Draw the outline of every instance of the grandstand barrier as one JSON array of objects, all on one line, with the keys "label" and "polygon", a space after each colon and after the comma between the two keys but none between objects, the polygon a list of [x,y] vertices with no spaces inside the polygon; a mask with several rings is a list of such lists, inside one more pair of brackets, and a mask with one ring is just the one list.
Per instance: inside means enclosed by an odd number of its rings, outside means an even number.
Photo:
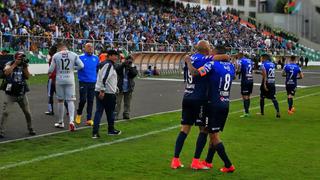
[{"label": "grandstand barrier", "polygon": [[178,52],[140,52],[136,53],[133,53],[132,56],[134,60],[134,64],[136,65],[137,69],[141,75],[142,75],[145,70],[147,70],[148,66],[152,66],[152,70],[155,66],[160,72],[160,74],[176,74],[182,72],[183,66],[184,66],[183,57],[188,53]]}]

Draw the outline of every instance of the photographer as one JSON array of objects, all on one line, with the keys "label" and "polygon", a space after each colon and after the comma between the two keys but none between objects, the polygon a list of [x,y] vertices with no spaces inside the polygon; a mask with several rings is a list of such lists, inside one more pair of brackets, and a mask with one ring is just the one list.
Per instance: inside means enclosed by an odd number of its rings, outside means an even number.
[{"label": "photographer", "polygon": [[17,102],[22,110],[26,118],[28,131],[29,131],[29,135],[34,135],[36,134],[32,127],[31,113],[30,111],[28,99],[26,94],[29,90],[26,80],[29,78],[30,74],[28,68],[28,61],[26,58],[25,54],[21,52],[17,52],[14,57],[14,61],[9,61],[4,68],[5,82],[2,90],[6,91],[5,92],[5,96],[3,106],[3,110],[0,125],[0,138],[4,137],[5,124],[9,115],[8,110],[13,107],[14,102]]},{"label": "photographer", "polygon": [[119,91],[117,94],[116,103],[115,114],[115,118],[119,120],[118,115],[120,111],[121,107],[122,99],[124,99],[124,106],[123,119],[130,119],[129,112],[130,114],[130,106],[132,95],[132,93],[134,89],[135,84],[134,79],[137,75],[138,73],[136,68],[133,64],[133,60],[131,56],[130,56],[126,58],[124,62],[116,66],[115,68],[117,72],[118,78],[118,82],[117,84]]}]

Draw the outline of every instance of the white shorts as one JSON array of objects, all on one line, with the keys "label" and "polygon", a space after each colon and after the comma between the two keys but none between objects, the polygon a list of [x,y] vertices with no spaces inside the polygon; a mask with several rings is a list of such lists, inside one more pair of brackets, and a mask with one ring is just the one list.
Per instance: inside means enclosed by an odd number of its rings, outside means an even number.
[{"label": "white shorts", "polygon": [[75,85],[73,84],[56,84],[56,95],[58,100],[71,100],[75,101],[76,99],[75,89]]}]

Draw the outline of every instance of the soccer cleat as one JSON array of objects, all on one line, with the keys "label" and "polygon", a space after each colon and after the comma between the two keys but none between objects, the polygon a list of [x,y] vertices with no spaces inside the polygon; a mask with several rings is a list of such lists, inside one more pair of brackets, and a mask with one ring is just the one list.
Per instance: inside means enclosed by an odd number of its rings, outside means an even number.
[{"label": "soccer cleat", "polygon": [[33,136],[37,134],[36,133],[32,128],[30,129],[29,130],[29,135]]},{"label": "soccer cleat", "polygon": [[250,116],[248,115],[250,114],[246,113],[242,115],[241,114],[240,118],[245,118]]},{"label": "soccer cleat", "polygon": [[93,134],[92,137],[92,139],[95,139],[100,138],[100,135],[98,134]]},{"label": "soccer cleat", "polygon": [[78,124],[82,123],[81,122],[81,115],[76,115],[75,122]]},{"label": "soccer cleat", "polygon": [[280,118],[281,116],[280,117],[280,112],[277,112],[276,117],[276,118]]},{"label": "soccer cleat", "polygon": [[123,118],[125,120],[129,120],[130,118],[130,116],[128,115],[124,115]]},{"label": "soccer cleat", "polygon": [[210,168],[206,166],[201,163],[199,159],[197,159],[193,158],[191,165],[191,168],[195,170],[201,170],[208,169]]},{"label": "soccer cleat", "polygon": [[110,131],[108,131],[108,135],[120,135],[121,133],[121,131],[114,129]]},{"label": "soccer cleat", "polygon": [[87,120],[85,123],[86,126],[93,126],[93,124],[94,124],[92,120]]},{"label": "soccer cleat", "polygon": [[264,113],[259,112],[255,114],[258,115],[262,115],[263,117]]},{"label": "soccer cleat", "polygon": [[171,162],[171,168],[174,169],[181,168],[185,166],[181,163],[181,162],[179,158],[176,158],[174,157]]},{"label": "soccer cleat", "polygon": [[205,161],[201,161],[201,165],[202,164],[210,169],[214,166],[213,165],[212,163],[209,163]]},{"label": "soccer cleat", "polygon": [[0,133],[0,138],[4,138],[5,137],[3,133]]},{"label": "soccer cleat", "polygon": [[64,123],[62,122],[60,123],[56,123],[53,125],[57,128],[64,128]]},{"label": "soccer cleat", "polygon": [[288,115],[293,115],[295,113],[291,110],[288,110]]},{"label": "soccer cleat", "polygon": [[235,171],[235,167],[232,165],[228,168],[224,167],[220,169],[221,172],[226,173],[231,173]]},{"label": "soccer cleat", "polygon": [[73,132],[74,130],[75,132],[76,128],[74,122],[70,122],[69,127],[69,131]]},{"label": "soccer cleat", "polygon": [[292,112],[296,112],[296,111],[295,107],[292,107],[291,110]]},{"label": "soccer cleat", "polygon": [[54,115],[54,112],[50,111],[48,111],[44,113],[47,115],[52,116]]}]

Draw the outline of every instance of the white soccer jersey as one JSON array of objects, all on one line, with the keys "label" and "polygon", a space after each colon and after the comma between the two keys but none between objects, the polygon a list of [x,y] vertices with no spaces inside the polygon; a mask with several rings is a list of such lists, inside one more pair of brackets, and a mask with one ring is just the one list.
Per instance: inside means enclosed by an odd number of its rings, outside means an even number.
[{"label": "white soccer jersey", "polygon": [[56,71],[56,84],[75,84],[74,75],[74,70],[78,70],[83,68],[85,66],[84,65],[77,54],[73,52],[66,50],[65,51],[61,51],[56,53],[52,58],[52,62],[49,69],[49,73],[52,73],[55,69]]}]

